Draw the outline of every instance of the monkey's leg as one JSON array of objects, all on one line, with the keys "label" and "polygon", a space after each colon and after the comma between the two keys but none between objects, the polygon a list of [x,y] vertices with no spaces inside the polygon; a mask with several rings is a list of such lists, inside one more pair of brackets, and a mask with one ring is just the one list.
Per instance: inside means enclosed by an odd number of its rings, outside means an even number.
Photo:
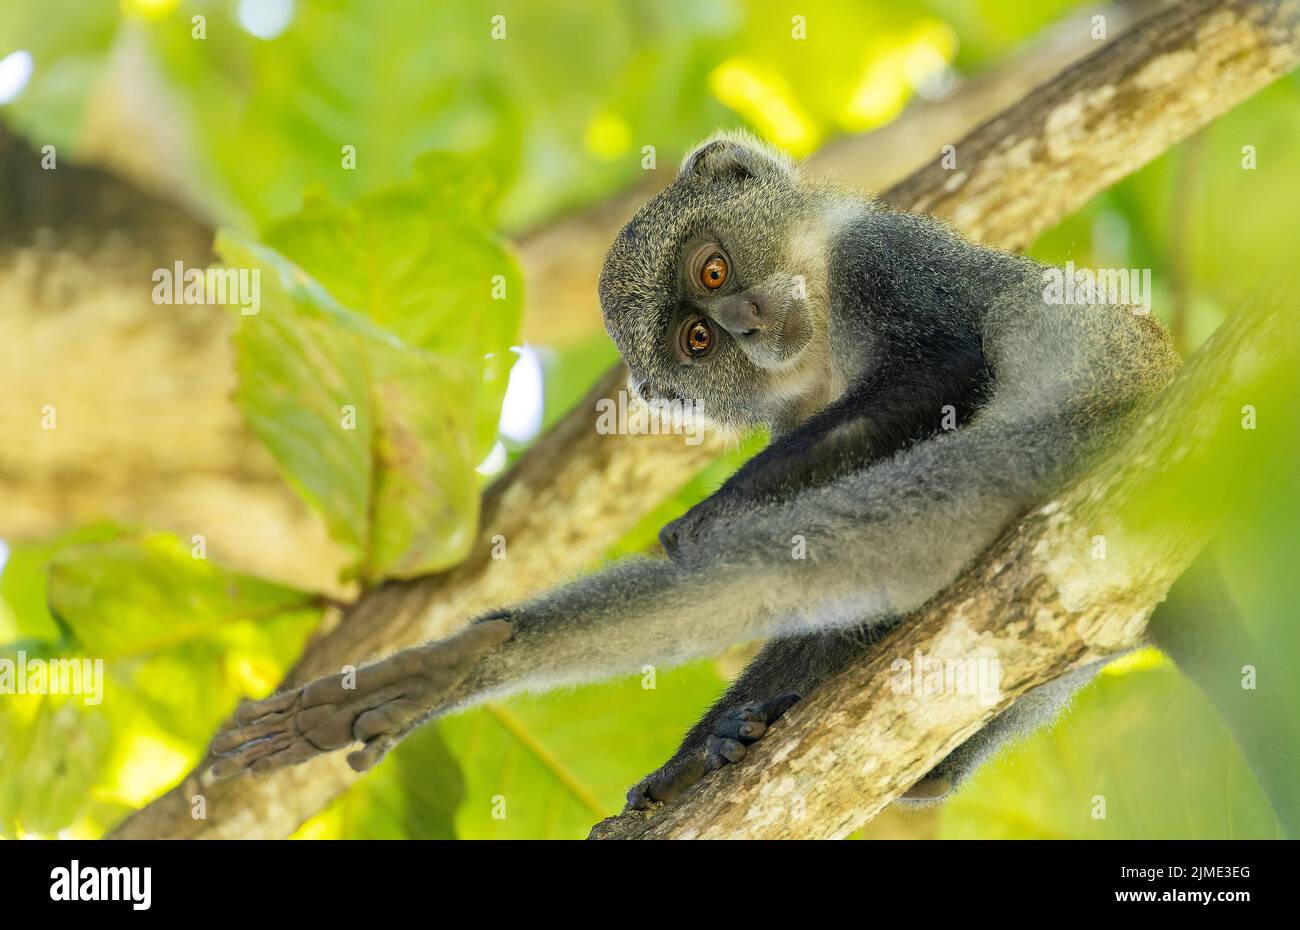
[{"label": "monkey's leg", "polygon": [[628,792],[628,805],[639,810],[653,801],[669,801],[702,777],[725,764],[742,761],[747,746],[757,741],[790,706],[875,644],[893,625],[888,623],[859,630],[832,631],[777,639],[766,644],[752,662],[688,734],[672,758]]}]

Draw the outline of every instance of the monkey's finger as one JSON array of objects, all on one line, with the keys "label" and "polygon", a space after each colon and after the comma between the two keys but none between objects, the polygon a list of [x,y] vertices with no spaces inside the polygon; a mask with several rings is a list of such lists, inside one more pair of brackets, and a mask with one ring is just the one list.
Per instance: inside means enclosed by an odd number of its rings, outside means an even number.
[{"label": "monkey's finger", "polygon": [[363,748],[348,754],[347,759],[349,765],[356,772],[365,772],[382,760],[390,749],[398,743],[401,737],[402,733],[385,733],[367,742]]},{"label": "monkey's finger", "polygon": [[320,750],[303,740],[293,740],[287,747],[276,753],[255,761],[249,766],[249,770],[255,775],[259,775],[282,768],[301,763],[321,754]]},{"label": "monkey's finger", "polygon": [[296,705],[300,697],[300,691],[296,689],[279,693],[258,701],[244,701],[235,712],[235,720],[237,724],[244,725],[250,724],[270,715],[281,714],[288,712]]},{"label": "monkey's finger", "polygon": [[384,733],[395,733],[413,722],[423,710],[418,702],[406,698],[389,701],[358,716],[352,727],[352,733],[355,739],[365,742]]},{"label": "monkey's finger", "polygon": [[652,802],[652,798],[648,794],[646,790],[647,781],[644,781],[628,790],[626,797],[626,803],[628,808],[634,810],[644,810],[648,808]]},{"label": "monkey's finger", "polygon": [[763,705],[757,702],[750,703],[733,708],[726,713],[725,717],[742,721],[746,720],[753,721],[767,722],[763,710]]},{"label": "monkey's finger", "polygon": [[228,730],[218,734],[212,741],[211,750],[216,754],[225,755],[234,751],[243,745],[283,735],[287,736],[293,731],[287,715],[277,715],[277,719],[267,719],[261,722]]},{"label": "monkey's finger", "polygon": [[213,776],[219,779],[226,778],[248,769],[252,763],[286,749],[293,741],[292,737],[286,735],[276,739],[269,738],[248,744],[241,749],[219,760],[210,770]]},{"label": "monkey's finger", "polygon": [[758,719],[746,719],[729,715],[717,722],[712,731],[712,735],[719,738],[727,738],[738,741],[751,742],[755,741],[763,736],[767,728],[765,723]]}]

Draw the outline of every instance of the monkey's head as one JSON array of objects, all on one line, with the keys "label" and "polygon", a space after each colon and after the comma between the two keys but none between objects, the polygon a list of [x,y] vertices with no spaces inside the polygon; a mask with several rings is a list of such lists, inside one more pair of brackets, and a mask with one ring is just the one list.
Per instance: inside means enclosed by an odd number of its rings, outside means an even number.
[{"label": "monkey's head", "polygon": [[645,400],[696,402],[706,418],[728,429],[774,424],[815,391],[824,390],[827,377],[826,241],[825,236],[826,190],[803,179],[786,156],[747,136],[729,133],[712,137],[687,156],[673,184],[647,202],[621,231],[606,256],[598,289],[606,326],[628,366],[632,389]]}]

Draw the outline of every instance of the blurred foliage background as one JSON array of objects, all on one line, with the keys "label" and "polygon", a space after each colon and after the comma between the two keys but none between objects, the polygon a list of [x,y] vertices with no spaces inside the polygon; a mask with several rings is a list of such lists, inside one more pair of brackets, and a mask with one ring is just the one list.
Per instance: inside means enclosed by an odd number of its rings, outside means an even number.
[{"label": "blurred foliage background", "polygon": [[[343,577],[353,586],[445,568],[464,557],[477,525],[477,492],[617,358],[599,328],[562,343],[519,345],[521,276],[506,241],[641,183],[645,144],[668,171],[688,146],[718,127],[747,126],[801,157],[838,135],[882,127],[918,99],[937,99],[1074,8],[1071,2],[801,0],[792,6],[755,0],[423,2],[416,0],[11,0],[0,9],[0,120],[36,146],[147,178],[223,228],[217,251],[231,266],[259,268],[276,327],[238,326],[233,404],[348,556]],[[72,528],[58,537],[0,543],[0,655],[103,657],[111,699],[90,707],[76,697],[0,697],[0,836],[95,836],[169,787],[198,760],[209,735],[241,697],[267,694],[291,665],[330,599],[195,557],[195,541],[113,521]],[[576,837],[620,806],[626,788],[661,762],[741,663],[735,654],[661,673],[652,691],[635,678],[493,705],[431,725],[299,833],[309,837]],[[1147,651],[1110,668],[1057,725],[1008,751],[945,809],[909,816],[890,811],[864,831],[878,837],[1274,837],[1280,830],[1233,740],[1202,696],[1157,653]],[[1300,84],[1293,76],[1270,88],[1108,192],[1043,237],[1031,252],[1045,261],[1153,269],[1156,311],[1189,352],[1294,256],[1294,206],[1300,195]],[[1297,593],[1291,566],[1298,501],[1292,484],[1262,513],[1243,514],[1223,555],[1234,591],[1262,635],[1277,632]],[[715,487],[754,444],[711,466],[609,553],[647,547],[658,527]],[[352,434],[334,429],[335,411],[351,397],[368,397]],[[507,298],[486,297],[480,281],[499,272]],[[806,17],[808,39],[791,42],[792,12]],[[1244,143],[1261,152],[1255,173],[1241,170]],[[1110,799],[1105,820],[1092,817],[1094,795]],[[495,15],[505,15],[505,41],[491,39]],[[1279,646],[1300,667],[1294,637]],[[351,145],[356,168],[340,170]]]}]

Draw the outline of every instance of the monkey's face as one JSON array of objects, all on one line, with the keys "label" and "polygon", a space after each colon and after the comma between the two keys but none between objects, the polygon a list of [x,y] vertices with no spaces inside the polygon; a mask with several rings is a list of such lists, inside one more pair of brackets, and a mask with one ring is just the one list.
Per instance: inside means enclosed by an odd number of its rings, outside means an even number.
[{"label": "monkey's face", "polygon": [[607,256],[599,284],[605,323],[628,366],[632,387],[643,399],[688,403],[716,424],[740,428],[773,423],[806,387],[810,367],[826,356],[815,347],[825,342],[826,316],[818,269],[805,267],[797,233],[813,206],[786,160],[752,142],[724,138],[707,143],[690,155],[674,183],[644,205],[618,236]]}]

